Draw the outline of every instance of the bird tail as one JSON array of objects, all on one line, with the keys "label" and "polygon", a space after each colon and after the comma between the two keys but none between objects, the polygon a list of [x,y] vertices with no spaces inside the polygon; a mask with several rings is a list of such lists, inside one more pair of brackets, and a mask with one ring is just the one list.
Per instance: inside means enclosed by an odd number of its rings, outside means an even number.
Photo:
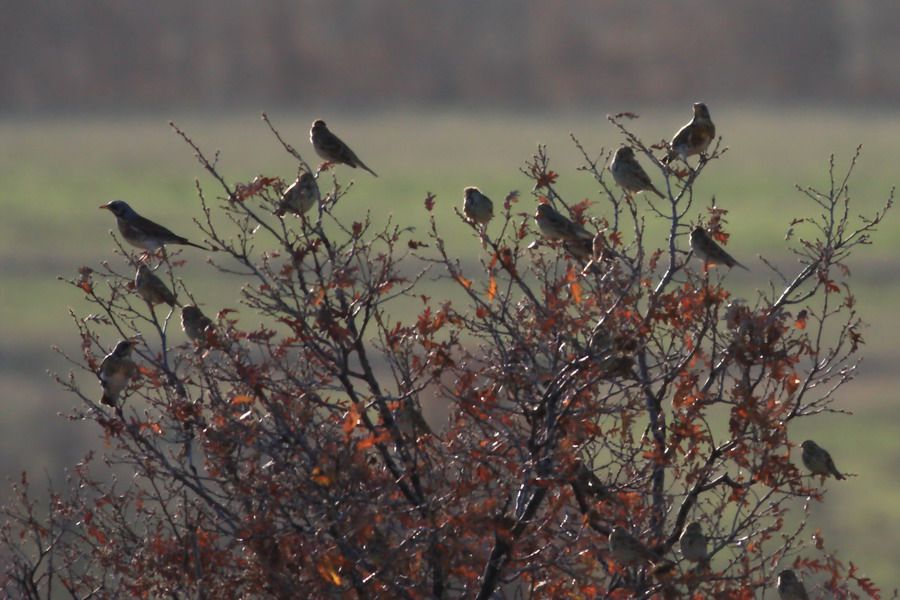
[{"label": "bird tail", "polygon": [[378,176],[376,173],[361,161],[358,160],[358,166],[363,169],[367,171],[377,178]]},{"label": "bird tail", "polygon": [[217,251],[217,249],[213,247],[209,247],[194,243],[186,240],[183,244],[207,251]]},{"label": "bird tail", "polygon": [[655,186],[651,185],[650,190],[654,193],[659,197],[663,199],[665,199],[665,197]]}]

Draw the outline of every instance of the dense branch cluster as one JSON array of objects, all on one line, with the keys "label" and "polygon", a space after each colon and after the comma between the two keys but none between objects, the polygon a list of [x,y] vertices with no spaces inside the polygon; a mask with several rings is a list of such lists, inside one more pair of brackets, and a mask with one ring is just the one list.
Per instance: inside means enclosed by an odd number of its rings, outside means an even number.
[{"label": "dense branch cluster", "polygon": [[[3,590],[15,597],[46,598],[61,588],[73,597],[482,598],[749,598],[792,577],[836,597],[878,596],[871,582],[828,550],[819,533],[805,533],[809,502],[823,500],[825,475],[803,446],[805,469],[796,467],[800,442],[791,435],[792,422],[831,410],[837,391],[853,374],[861,334],[845,260],[876,228],[893,199],[871,218],[852,218],[846,177],[831,164],[826,189],[800,188],[812,208],[788,232],[799,267],[792,274],[769,262],[745,276],[761,289],[750,299],[735,295],[722,256],[729,237],[726,209],[700,205],[693,186],[726,150],[716,138],[691,166],[673,142],[649,146],[631,133],[627,113],[609,118],[636,159],[652,166],[654,184],[619,192],[605,166],[612,152],[593,153],[573,139],[583,156],[582,176],[592,177],[601,190],[594,201],[564,198],[544,146],[522,170],[533,182],[532,200],[510,192],[489,216],[469,189],[460,216],[480,250],[477,264],[453,257],[433,195],[424,200],[431,227],[421,238],[397,216],[378,227],[362,208],[352,220],[338,216],[351,190],[327,169],[315,169],[269,125],[277,140],[299,161],[296,199],[277,176],[232,183],[191,138],[176,128],[218,187],[215,200],[197,184],[203,217],[196,222],[212,249],[207,260],[241,291],[236,298],[198,298],[179,270],[196,250],[135,253],[120,244],[116,260],[82,270],[70,282],[94,304],[90,316],[73,315],[83,346],[60,384],[80,400],[71,418],[95,422],[108,444],[100,462],[88,455],[46,508],[36,504],[23,475],[17,502],[5,507]],[[134,368],[119,393],[101,405],[93,374],[119,372],[100,363],[116,339],[131,341]],[[133,279],[143,264],[175,295],[152,295]],[[665,240],[648,236],[649,222],[664,224]],[[186,340],[174,324],[181,304]]]}]

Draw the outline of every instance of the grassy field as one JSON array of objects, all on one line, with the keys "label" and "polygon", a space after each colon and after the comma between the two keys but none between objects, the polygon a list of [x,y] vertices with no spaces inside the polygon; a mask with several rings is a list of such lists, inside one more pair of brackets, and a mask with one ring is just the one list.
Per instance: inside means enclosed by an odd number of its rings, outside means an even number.
[{"label": "grassy field", "polygon": [[[0,221],[0,386],[5,399],[0,426],[0,475],[13,476],[23,469],[54,475],[97,441],[87,427],[74,426],[54,416],[72,401],[56,389],[44,370],[65,368],[49,349],[53,343],[72,350],[77,344],[66,309],[87,310],[76,292],[56,281],[58,275],[71,276],[80,265],[115,259],[109,233],[114,220],[96,206],[117,197],[128,201],[142,213],[189,237],[196,231],[190,219],[200,214],[193,181],[210,184],[186,145],[166,126],[171,117],[207,151],[221,150],[220,169],[233,181],[248,180],[260,173],[291,178],[297,167],[255,114],[203,115],[156,116],[0,118],[0,178],[6,217]],[[366,209],[422,229],[428,218],[421,201],[429,190],[437,195],[436,212],[461,259],[474,260],[477,246],[451,213],[460,204],[464,185],[477,185],[496,201],[513,188],[523,192],[522,210],[530,212],[529,181],[518,171],[540,142],[548,145],[553,167],[560,175],[558,189],[569,199],[596,198],[597,184],[586,174],[575,170],[582,162],[568,135],[574,131],[593,155],[615,146],[620,139],[603,112],[547,115],[524,113],[398,113],[365,115],[273,113],[269,114],[287,139],[313,161],[307,138],[311,118],[321,115],[381,176],[376,179],[365,173],[338,169],[340,179],[353,178],[358,184],[341,208],[347,215]],[[712,112],[729,151],[699,183],[697,215],[715,193],[718,204],[731,210],[732,252],[753,271],[733,276],[737,288],[750,294],[769,279],[758,253],[790,267],[783,235],[791,218],[807,215],[813,206],[792,188],[796,183],[826,188],[828,155],[833,151],[842,174],[857,144],[864,144],[863,156],[851,184],[855,213],[869,214],[882,204],[895,180],[900,113],[854,115],[845,111],[747,108]],[[860,476],[830,488],[828,504],[816,510],[815,525],[884,588],[900,586],[896,565],[900,552],[900,445],[897,441],[896,366],[900,356],[893,336],[899,332],[894,318],[900,287],[893,275],[900,246],[900,219],[890,214],[873,247],[863,248],[850,263],[863,319],[876,325],[867,330],[860,378],[841,394],[840,407],[855,411],[855,418],[829,416],[796,425],[797,435],[826,440],[840,467]],[[204,266],[202,253],[188,249],[184,255],[191,263],[185,273],[206,300],[236,297],[236,284]],[[689,109],[675,112],[646,111],[632,126],[649,143],[668,136],[689,116]]]}]

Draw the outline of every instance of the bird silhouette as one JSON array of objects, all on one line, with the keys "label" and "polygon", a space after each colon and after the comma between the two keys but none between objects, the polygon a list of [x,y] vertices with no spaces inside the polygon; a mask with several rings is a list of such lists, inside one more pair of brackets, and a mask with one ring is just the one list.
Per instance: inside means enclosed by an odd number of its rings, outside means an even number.
[{"label": "bird silhouette", "polygon": [[377,178],[377,174],[360,160],[350,147],[328,129],[325,122],[319,119],[313,122],[310,132],[310,139],[315,151],[320,157],[329,162],[348,165],[353,168],[360,167]]},{"label": "bird silhouette", "polygon": [[693,116],[691,121],[685,125],[675,134],[670,143],[670,149],[667,155],[662,159],[662,163],[669,163],[677,157],[686,162],[688,157],[704,153],[716,136],[716,129],[706,105],[701,102],[693,104]]},{"label": "bird silhouette", "polygon": [[121,200],[114,200],[98,207],[109,210],[115,216],[118,229],[125,241],[134,246],[150,252],[157,250],[168,244],[188,245],[205,250],[210,249],[199,245],[140,215],[125,202]]}]

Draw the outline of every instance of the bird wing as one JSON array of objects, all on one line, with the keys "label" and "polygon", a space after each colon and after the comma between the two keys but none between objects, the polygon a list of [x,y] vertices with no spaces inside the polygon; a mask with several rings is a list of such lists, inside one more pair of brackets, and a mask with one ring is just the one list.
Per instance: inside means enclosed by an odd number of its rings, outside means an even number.
[{"label": "bird wing", "polygon": [[137,216],[128,222],[132,227],[146,235],[166,241],[174,242],[182,244],[190,244],[187,239],[176,234],[167,228],[140,215],[135,215]]},{"label": "bird wing", "polygon": [[356,168],[360,162],[358,158],[349,146],[334,134],[324,138],[323,143],[328,149],[329,154],[332,155],[335,161],[343,163],[354,168]]},{"label": "bird wing", "polygon": [[632,172],[636,180],[640,183],[643,188],[648,189],[653,188],[652,182],[649,176],[643,168],[639,163],[635,162],[632,166],[633,166]]},{"label": "bird wing", "polygon": [[690,145],[694,134],[693,120],[678,130],[672,139],[670,146],[674,148],[685,145]]},{"label": "bird wing", "polygon": [[108,373],[107,369],[112,370],[113,366],[111,361],[115,360],[113,357],[112,352],[104,357],[99,367],[97,374],[98,378],[101,382],[105,382]]},{"label": "bird wing", "polygon": [[593,240],[593,235],[588,232],[585,228],[566,217],[557,211],[555,211],[550,214],[551,219],[559,229],[565,232],[566,236],[575,239],[580,238]]}]

